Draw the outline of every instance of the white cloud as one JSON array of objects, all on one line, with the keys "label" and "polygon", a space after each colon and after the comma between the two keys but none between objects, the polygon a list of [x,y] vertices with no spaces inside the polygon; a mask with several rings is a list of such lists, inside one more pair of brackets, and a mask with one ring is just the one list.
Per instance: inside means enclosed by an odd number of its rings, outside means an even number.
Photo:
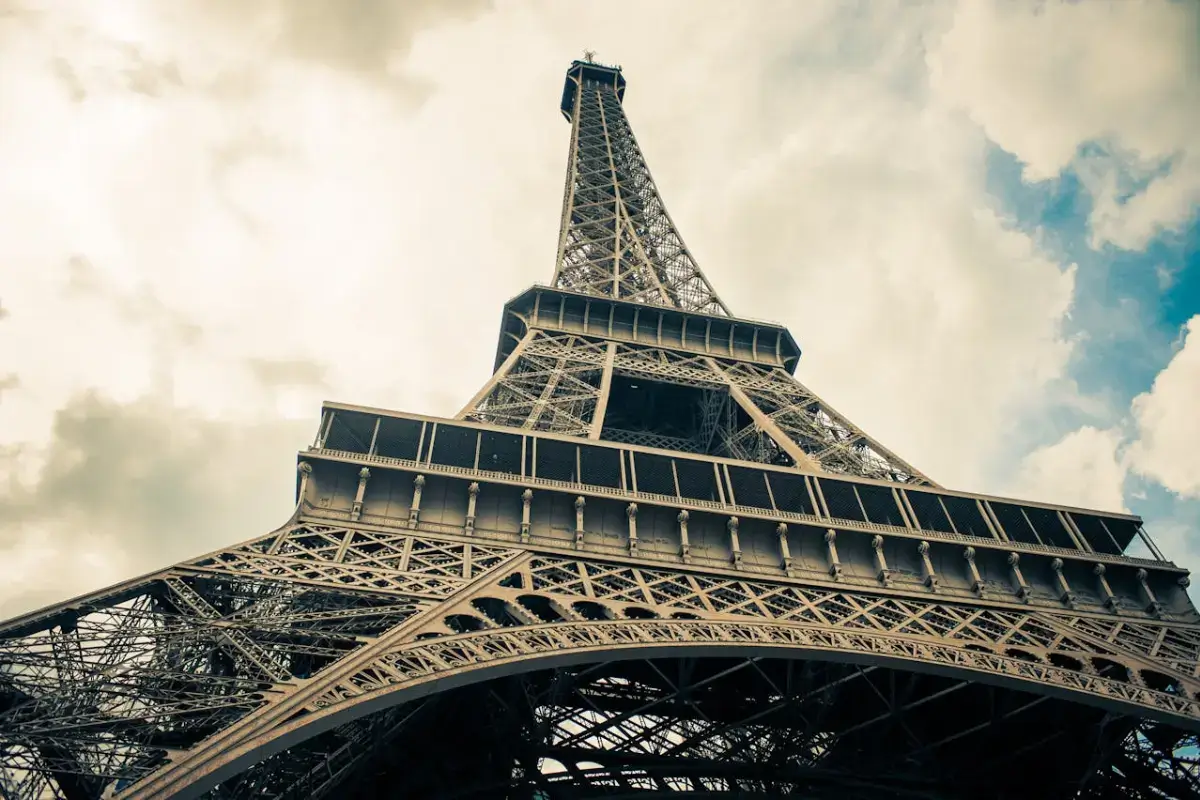
[{"label": "white cloud", "polygon": [[1023,459],[1006,491],[1013,496],[1080,507],[1128,513],[1122,496],[1127,470],[1118,452],[1123,438],[1119,429],[1101,430],[1091,426],[1084,426],[1068,434],[1055,443],[1034,450]]},{"label": "white cloud", "polygon": [[[1070,391],[1059,383],[1072,347],[1060,328],[1073,296],[1074,269],[1048,259],[1029,236],[1014,230],[991,207],[983,177],[984,140],[975,129],[923,90],[920,71],[899,91],[895,79],[920,67],[920,29],[905,26],[900,18],[879,20],[871,43],[882,54],[859,66],[832,60],[761,79],[787,82],[787,103],[745,110],[746,137],[755,129],[771,131],[778,142],[740,170],[702,176],[709,186],[692,245],[723,273],[717,283],[736,310],[787,321],[806,352],[797,374],[803,382],[934,479],[965,488],[986,488],[997,478],[993,469],[1030,411],[1044,407],[1055,393]],[[849,49],[866,48],[862,34],[837,28],[832,34]]]},{"label": "white cloud", "polygon": [[1133,468],[1158,482],[1171,491],[1187,497],[1200,497],[1200,361],[1200,315],[1191,318],[1183,330],[1182,346],[1169,363],[1157,376],[1150,391],[1136,398],[1133,404],[1133,415],[1136,421],[1138,437],[1129,452]]},{"label": "white cloud", "polygon": [[[930,52],[929,61],[934,88],[943,96],[965,109],[996,143],[1024,161],[1026,180],[1046,180],[1075,163],[1095,203],[1091,221],[1094,244],[1110,243],[1126,249],[1140,249],[1160,231],[1175,231],[1194,215],[1200,196],[1200,18],[1197,5],[1166,0],[1016,3],[982,0],[960,3],[949,31]],[[1170,166],[1130,192],[1126,184],[1149,166],[1160,167],[1166,162]],[[1098,151],[1078,157],[1081,144],[1099,142]]]}]

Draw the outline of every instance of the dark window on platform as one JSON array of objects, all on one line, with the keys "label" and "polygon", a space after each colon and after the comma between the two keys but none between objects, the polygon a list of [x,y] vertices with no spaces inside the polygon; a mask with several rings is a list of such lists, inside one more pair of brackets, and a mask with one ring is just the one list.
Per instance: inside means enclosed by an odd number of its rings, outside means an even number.
[{"label": "dark window on platform", "polygon": [[1024,508],[1025,513],[1045,544],[1072,549],[1078,549],[1058,515],[1055,511],[1044,508],[1029,506]]},{"label": "dark window on platform", "polygon": [[564,308],[563,317],[564,323],[567,327],[582,326],[585,315],[586,303],[575,298],[563,298]]},{"label": "dark window on platform", "polygon": [[1121,550],[1117,546],[1099,518],[1090,514],[1070,513],[1072,519],[1089,545],[1097,552],[1111,554],[1120,554]]},{"label": "dark window on platform", "polygon": [[763,472],[759,470],[730,466],[729,473],[736,504],[743,506],[760,508],[768,510],[772,509],[771,499],[767,491]]},{"label": "dark window on platform", "polygon": [[776,505],[780,510],[816,516],[803,476],[769,471],[768,475]]},{"label": "dark window on platform", "polygon": [[[725,388],[709,389],[657,381],[626,375],[615,374],[612,379],[601,439],[689,452],[715,454],[721,440],[705,422],[728,399],[728,392]],[[740,429],[751,422],[743,409],[735,407],[734,429]]]},{"label": "dark window on platform", "polygon": [[636,438],[627,435],[641,432],[691,441],[700,434],[704,389],[615,374],[611,380],[609,401],[605,415],[602,439],[635,442]]},{"label": "dark window on platform", "polygon": [[749,352],[753,350],[754,329],[743,326],[735,329],[734,338],[735,347],[743,350]]},{"label": "dark window on platform", "polygon": [[682,459],[675,459],[675,465],[681,496],[694,499],[716,502],[720,500],[712,463]]},{"label": "dark window on platform", "polygon": [[905,524],[891,489],[884,487],[869,485],[856,485],[855,487],[870,522],[901,527]]},{"label": "dark window on platform", "polygon": [[326,449],[358,453],[368,452],[376,417],[353,412],[341,411],[333,411],[334,416],[324,444]]},{"label": "dark window on platform", "polygon": [[481,433],[479,463],[478,468],[487,471],[518,475],[521,471],[521,436],[485,431]]},{"label": "dark window on platform", "polygon": [[817,479],[831,516],[835,518],[859,521],[866,521],[854,490],[853,484],[827,479]]},{"label": "dark window on platform", "polygon": [[449,466],[470,468],[474,466],[478,430],[441,424],[438,427],[434,441],[432,463]]},{"label": "dark window on platform", "polygon": [[384,457],[411,460],[416,460],[421,437],[422,423],[417,420],[384,417],[381,420],[375,443],[376,454]]},{"label": "dark window on platform", "polygon": [[937,495],[915,490],[906,492],[908,500],[916,516],[917,521],[921,528],[928,530],[946,532],[954,532]]},{"label": "dark window on platform", "polygon": [[637,484],[638,491],[672,496],[676,496],[676,492],[670,458],[643,453],[633,453],[636,470]]},{"label": "dark window on platform", "polygon": [[657,327],[660,314],[658,311],[653,313],[646,309],[642,308],[634,338],[644,341],[655,341],[657,337]]},{"label": "dark window on platform", "polygon": [[1041,542],[1023,513],[1021,508],[1010,504],[993,501],[989,503],[1008,538],[1016,542],[1037,544]]},{"label": "dark window on platform", "polygon": [[577,445],[546,439],[538,439],[536,446],[536,477],[541,478],[569,482],[576,482],[576,461]]},{"label": "dark window on platform", "polygon": [[941,498],[951,518],[958,533],[985,538],[994,538],[990,530],[984,520],[974,499],[949,495],[945,495]]},{"label": "dark window on platform", "polygon": [[632,338],[633,331],[634,311],[626,306],[615,306],[613,316],[613,334],[626,338]]},{"label": "dark window on platform", "polygon": [[1137,535],[1141,523],[1135,521],[1112,518],[1098,519],[1104,525],[1120,547],[1123,553]]},{"label": "dark window on platform", "polygon": [[589,485],[620,489],[620,451],[601,447],[580,446],[581,476],[580,482]]}]

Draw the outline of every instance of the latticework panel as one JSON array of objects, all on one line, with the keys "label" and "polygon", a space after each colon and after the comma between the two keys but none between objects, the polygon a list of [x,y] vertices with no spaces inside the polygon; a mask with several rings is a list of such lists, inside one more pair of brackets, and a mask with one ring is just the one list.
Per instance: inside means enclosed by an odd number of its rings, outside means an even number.
[{"label": "latticework panel", "polygon": [[880,445],[782,369],[741,363],[724,367],[725,374],[745,391],[746,395],[793,441],[826,471],[876,479],[928,485],[932,482],[896,455]]},{"label": "latticework panel", "polygon": [[[1054,798],[1083,797],[1186,798],[1196,792],[1195,736],[1169,727],[1108,714],[1039,695],[1001,690],[955,678],[903,672],[872,665],[752,658],[678,658],[600,661],[526,673],[449,691],[362,718],[271,757],[211,791],[210,798],[322,796],[334,788],[340,797],[471,798],[518,797],[687,797],[692,796],[854,798]],[[454,719],[470,719],[451,736],[428,736],[428,729]]]},{"label": "latticework panel", "polygon": [[[197,748],[137,797],[185,784],[215,760],[247,758],[282,730],[297,732],[328,719],[348,738],[366,711],[429,696],[435,686],[495,685],[495,677],[585,663],[607,665],[670,652],[681,660],[716,655],[754,665],[762,658],[787,656],[847,680],[877,670],[925,688],[900,705],[920,712],[834,706],[810,732],[812,748],[792,753],[792,788],[806,787],[814,768],[839,787],[847,785],[838,764],[823,759],[826,752],[861,754],[860,745],[892,729],[877,723],[908,713],[925,765],[909,777],[926,780],[962,747],[975,752],[1010,749],[1035,707],[1060,738],[1108,724],[1088,746],[1088,761],[1073,763],[1074,780],[1082,781],[1110,763],[1140,718],[1160,721],[1156,758],[1178,770],[1187,765],[1173,754],[1181,726],[1200,726],[1194,668],[1199,656],[1186,627],[1148,620],[1104,626],[1099,617],[1006,608],[856,590],[817,589],[800,583],[740,579],[696,572],[527,554],[486,575],[343,662],[271,711],[254,712],[265,721],[225,741]],[[654,716],[650,705],[637,705],[605,721],[591,712],[569,717],[576,729],[586,721],[640,732],[635,756],[655,756],[660,779],[640,787],[649,791],[697,790],[687,779],[689,758],[704,761],[696,780],[714,780],[710,790],[776,792],[784,785],[754,782],[782,731],[767,716],[729,742],[723,731],[677,715]],[[1190,664],[1175,670],[1129,642],[1168,641]],[[518,760],[490,766],[485,780],[507,783],[532,772]],[[724,779],[706,772],[713,764],[736,761],[729,747],[739,747],[747,772]],[[587,771],[586,779],[607,787],[631,778],[624,763],[616,775]],[[572,740],[612,748],[621,742],[574,731]],[[605,766],[612,753],[583,760]],[[698,750],[680,751],[680,743],[695,740]],[[713,703],[742,703],[732,694]]]},{"label": "latticework panel", "polygon": [[[1141,739],[1129,739],[1135,718],[1200,721],[1195,675],[1200,658],[1200,637],[1187,625],[1008,608],[864,591],[528,553],[492,544],[402,531],[306,523],[297,525],[10,627],[0,647],[5,705],[0,713],[3,788],[10,797],[94,797],[115,786],[138,798],[179,791],[225,764],[242,764],[214,790],[214,797],[345,795],[371,785],[394,746],[456,702],[436,687],[468,684],[496,688],[495,675],[577,675],[558,663],[617,665],[667,650],[686,662],[719,651],[738,671],[790,652],[796,669],[862,683],[872,672],[925,687],[903,706],[913,725],[923,726],[914,791],[964,734],[980,747],[972,719],[957,719],[939,691],[984,699],[1017,720],[1055,695],[1064,728],[1116,719],[1090,747],[1098,763],[1074,765],[1080,778],[1118,759],[1133,760],[1178,785],[1193,774],[1169,727],[1146,727]],[[808,707],[821,692],[742,698],[703,691],[703,681],[691,694],[714,706],[703,716],[682,715],[676,701],[648,694],[636,705],[615,706],[624,684],[593,685],[589,706],[569,705],[542,696],[521,714],[534,728],[514,726],[510,706],[484,691],[492,726],[472,730],[478,744],[500,755],[477,766],[463,797],[529,782],[599,797],[620,789],[645,793],[814,791],[817,784],[849,790],[843,761],[862,737],[894,734],[886,705],[864,711],[849,701]],[[728,703],[748,703],[738,725],[710,717]],[[799,718],[822,709],[825,716],[802,736],[793,729]],[[444,796],[450,771],[412,796]],[[542,677],[520,677],[522,691],[542,692]],[[430,760],[446,758],[431,742],[423,742]],[[547,773],[545,758],[572,767]],[[610,679],[632,668],[603,666]]]},{"label": "latticework panel", "polygon": [[294,688],[387,631],[408,620],[515,555],[515,551],[493,546],[450,542],[422,536],[298,524],[277,533],[12,624],[0,630],[0,796],[8,798],[92,798],[148,775],[168,758],[220,733],[251,713],[287,696]]},{"label": "latticework panel", "polygon": [[[614,431],[614,440],[679,451],[706,453],[762,463],[791,464],[797,460],[787,452],[791,444],[803,452],[797,455],[828,472],[929,486],[933,482],[863,432],[782,369],[737,362],[727,362],[667,348],[612,343],[611,374],[699,389],[710,394],[693,412],[703,416],[695,440],[680,440],[649,431]],[[598,410],[606,400],[604,375],[610,346],[605,340],[569,334],[556,334],[534,329],[514,354],[512,361],[502,366],[476,403],[462,412],[460,418],[506,426],[580,436],[593,434]],[[763,415],[768,424],[736,413],[730,390],[731,385]]]},{"label": "latticework panel", "polygon": [[[1195,678],[1200,667],[1200,636],[1193,627],[1146,620],[1133,621],[1075,614],[970,605],[930,598],[918,599],[845,589],[838,590],[583,560],[536,556],[494,588],[488,597],[442,609],[443,622],[432,621],[420,630],[449,632],[560,621],[643,619],[704,620],[764,620],[803,627],[815,635],[814,648],[828,634],[830,648],[906,656],[912,647],[922,650],[921,660],[1049,681],[1110,696],[1139,697],[1153,707],[1200,715],[1200,706],[1192,699],[1200,685]],[[475,617],[479,624],[463,627],[463,617]],[[453,614],[458,625],[448,627],[443,619]]]},{"label": "latticework panel", "polygon": [[519,357],[494,377],[486,393],[472,408],[465,410],[461,417],[469,420],[511,427],[583,436],[588,434],[600,399],[605,343],[569,335],[554,335],[536,330],[519,353]]},{"label": "latticework panel", "polygon": [[577,92],[555,286],[573,291],[720,315],[729,313],[695,262],[666,211],[626,117],[620,100],[612,85],[584,80]]},{"label": "latticework panel", "polygon": [[169,753],[211,736],[265,703],[291,681],[311,675],[361,645],[363,640],[409,617],[421,607],[419,602],[254,579],[168,575],[141,585],[111,605],[102,601],[62,612],[44,629],[6,638],[0,644],[2,759],[7,769],[43,786],[39,790],[6,788],[5,796],[34,797],[55,791],[66,797],[95,797],[107,783],[135,780],[157,766]]}]

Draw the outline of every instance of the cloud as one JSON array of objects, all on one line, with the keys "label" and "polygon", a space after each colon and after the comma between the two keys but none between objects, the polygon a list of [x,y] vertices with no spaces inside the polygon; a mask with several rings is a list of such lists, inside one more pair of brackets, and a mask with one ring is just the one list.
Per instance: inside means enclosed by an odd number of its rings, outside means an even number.
[{"label": "cloud", "polygon": [[[993,485],[1013,434],[1057,395],[1071,395],[1063,380],[1072,345],[1061,330],[1074,291],[1074,270],[1043,254],[1034,238],[1016,230],[995,210],[983,184],[984,137],[926,89],[921,41],[944,24],[935,16],[918,27],[876,10],[881,16],[864,35],[851,19],[829,21],[794,44],[798,52],[817,53],[825,35],[859,56],[860,64],[833,58],[745,81],[750,85],[779,81],[787,92],[766,105],[729,98],[742,141],[765,129],[774,141],[746,165],[696,174],[709,188],[688,239],[734,311],[786,321],[806,351],[797,373],[801,381],[934,479],[957,487],[981,489]],[[912,76],[897,88],[897,76]]]},{"label": "cloud", "polygon": [[1142,474],[1157,481],[1173,492],[1186,497],[1200,497],[1200,425],[1197,421],[1197,398],[1200,393],[1200,315],[1191,318],[1181,333],[1182,345],[1170,362],[1157,376],[1150,391],[1134,399],[1133,414],[1138,429],[1138,438],[1131,448],[1130,457],[1133,468]]},{"label": "cloud", "polygon": [[1101,430],[1091,426],[1085,426],[1067,434],[1057,442],[1034,450],[1023,459],[1007,491],[1013,496],[1085,508],[1129,513],[1124,501],[1124,488],[1127,470],[1119,454],[1122,436],[1119,429]]},{"label": "cloud", "polygon": [[[933,87],[940,95],[962,107],[993,141],[1023,160],[1026,180],[1050,180],[1075,165],[1094,201],[1091,222],[1094,243],[1138,250],[1161,231],[1178,231],[1194,214],[1200,198],[1200,16],[1197,5],[1157,0],[1142,2],[1015,2],[960,2],[950,28],[931,51],[928,58]],[[1159,172],[1133,191],[1123,191],[1149,164]],[[1080,151],[1089,142],[1101,145],[1090,152]]]},{"label": "cloud", "polygon": [[270,360],[263,359],[250,359],[247,365],[254,378],[266,387],[311,386],[323,388],[327,387],[326,378],[328,367],[324,364],[303,359]]},{"label": "cloud", "polygon": [[[6,553],[0,575],[7,588],[0,600],[1,614],[15,613],[44,595],[21,595],[49,579],[57,594],[94,588],[258,535],[281,524],[290,512],[294,493],[294,453],[313,438],[314,421],[264,420],[236,422],[209,419],[147,398],[123,405],[96,394],[79,395],[55,414],[51,441],[36,451],[9,448],[0,458],[0,552]],[[16,568],[31,561],[39,564],[36,569]]]}]

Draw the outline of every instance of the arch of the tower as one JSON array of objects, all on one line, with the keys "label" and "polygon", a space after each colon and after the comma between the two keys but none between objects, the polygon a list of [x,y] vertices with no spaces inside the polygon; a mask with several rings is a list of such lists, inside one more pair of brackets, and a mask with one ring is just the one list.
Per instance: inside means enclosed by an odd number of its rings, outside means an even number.
[{"label": "arch of the tower", "polygon": [[[477,595],[461,610],[449,610],[417,637],[346,674],[280,724],[204,747],[149,781],[145,789],[191,798],[211,789],[211,797],[270,796],[289,787],[259,784],[261,778],[319,782],[289,789],[313,796],[338,773],[330,754],[355,752],[356,791],[407,797],[486,797],[508,785],[575,787],[580,796],[599,796],[616,789],[638,792],[776,792],[804,789],[813,796],[870,797],[885,784],[903,789],[897,796],[983,796],[1014,771],[1045,773],[1049,798],[1093,771],[1142,724],[1180,741],[1200,727],[1200,714],[1177,681],[1154,674],[1132,674],[1120,663],[1097,657],[1087,665],[1031,648],[951,647],[871,630],[845,631],[766,621],[660,617],[651,607],[622,609],[594,600],[571,602],[527,591],[513,600]],[[982,751],[998,754],[986,764],[963,757]]]}]

